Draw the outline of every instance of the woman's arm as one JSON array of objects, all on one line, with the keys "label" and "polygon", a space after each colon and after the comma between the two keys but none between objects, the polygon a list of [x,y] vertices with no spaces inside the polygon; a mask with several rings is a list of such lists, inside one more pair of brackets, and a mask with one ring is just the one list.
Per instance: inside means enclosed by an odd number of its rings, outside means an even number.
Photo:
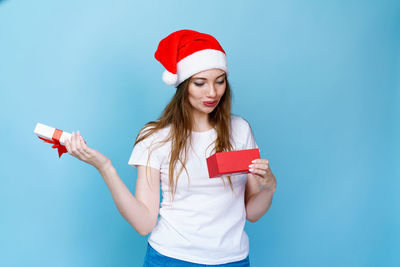
[{"label": "woman's arm", "polygon": [[276,181],[275,177],[272,173],[268,165],[268,160],[260,159],[255,160],[253,166],[249,168],[251,168],[251,173],[248,174],[247,179],[245,192],[245,196],[246,218],[251,222],[255,222],[261,218],[269,209],[272,203],[273,195],[276,190]]},{"label": "woman's arm", "polygon": [[150,167],[147,167],[148,181],[146,181],[146,166],[138,166],[138,171],[135,196],[132,194],[120,178],[110,161],[108,164],[98,169],[109,189],[116,205],[120,213],[132,226],[139,234],[146,235],[150,233],[156,224],[159,210],[160,196],[160,174],[158,170]]},{"label": "woman's arm", "polygon": [[77,158],[87,163],[92,165],[99,171],[110,191],[119,212],[132,226],[139,234],[146,235],[151,232],[156,223],[159,209],[160,195],[160,175],[159,171],[153,168],[147,167],[147,177],[146,175],[146,166],[138,166],[137,182],[135,196],[130,192],[121,179],[109,159],[99,152],[87,146],[83,139],[79,134],[72,133],[71,139],[65,142],[68,153]]}]

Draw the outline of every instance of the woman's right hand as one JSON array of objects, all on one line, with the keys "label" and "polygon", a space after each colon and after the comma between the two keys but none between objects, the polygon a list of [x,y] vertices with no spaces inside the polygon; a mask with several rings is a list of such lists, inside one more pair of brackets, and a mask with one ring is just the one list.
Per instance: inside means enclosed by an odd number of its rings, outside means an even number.
[{"label": "woman's right hand", "polygon": [[76,133],[72,132],[71,138],[65,140],[65,145],[69,154],[75,157],[80,160],[92,165],[99,170],[107,166],[110,162],[109,158],[108,158],[101,153],[87,146],[87,145],[79,131]]}]

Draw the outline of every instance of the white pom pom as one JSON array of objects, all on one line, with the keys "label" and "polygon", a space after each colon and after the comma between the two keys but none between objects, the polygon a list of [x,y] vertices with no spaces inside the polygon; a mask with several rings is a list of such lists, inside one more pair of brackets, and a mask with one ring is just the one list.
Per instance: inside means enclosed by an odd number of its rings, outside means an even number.
[{"label": "white pom pom", "polygon": [[162,79],[167,85],[173,85],[175,86],[177,82],[178,78],[177,74],[174,74],[172,73],[167,70],[166,70],[163,72]]}]

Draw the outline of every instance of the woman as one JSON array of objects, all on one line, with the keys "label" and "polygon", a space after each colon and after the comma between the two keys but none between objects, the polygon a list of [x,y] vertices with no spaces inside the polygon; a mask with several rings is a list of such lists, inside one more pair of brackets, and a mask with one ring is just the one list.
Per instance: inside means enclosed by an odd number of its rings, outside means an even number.
[{"label": "woman", "polygon": [[[244,229],[246,219],[254,223],[265,214],[271,205],[273,195],[276,189],[276,180],[266,159],[255,159],[249,167],[250,174],[209,179],[206,158],[216,152],[257,148],[249,123],[242,118],[231,114],[231,92],[227,78],[228,72],[225,52],[215,38],[209,35],[189,30],[180,30],[169,35],[160,42],[154,57],[166,68],[162,78],[167,84],[176,86],[176,92],[160,118],[145,125],[138,135],[128,164],[136,167],[138,173],[135,195],[132,195],[119,177],[110,160],[99,152],[87,146],[79,132],[66,142],[68,153],[92,165],[98,169],[111,192],[115,203],[122,216],[128,221],[139,234],[146,235],[150,233],[144,266],[212,266],[249,266],[249,241]],[[160,209],[160,186],[162,193],[162,200]]]}]

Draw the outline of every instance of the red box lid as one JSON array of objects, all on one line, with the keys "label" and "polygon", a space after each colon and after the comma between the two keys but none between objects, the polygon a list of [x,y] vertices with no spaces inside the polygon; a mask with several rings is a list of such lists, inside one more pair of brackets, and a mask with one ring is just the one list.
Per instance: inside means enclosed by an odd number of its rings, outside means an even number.
[{"label": "red box lid", "polygon": [[207,158],[207,162],[209,177],[212,178],[223,176],[245,173],[249,173],[249,166],[254,159],[260,159],[260,153],[258,148],[254,149],[240,150],[234,151],[222,152],[218,152]]}]

